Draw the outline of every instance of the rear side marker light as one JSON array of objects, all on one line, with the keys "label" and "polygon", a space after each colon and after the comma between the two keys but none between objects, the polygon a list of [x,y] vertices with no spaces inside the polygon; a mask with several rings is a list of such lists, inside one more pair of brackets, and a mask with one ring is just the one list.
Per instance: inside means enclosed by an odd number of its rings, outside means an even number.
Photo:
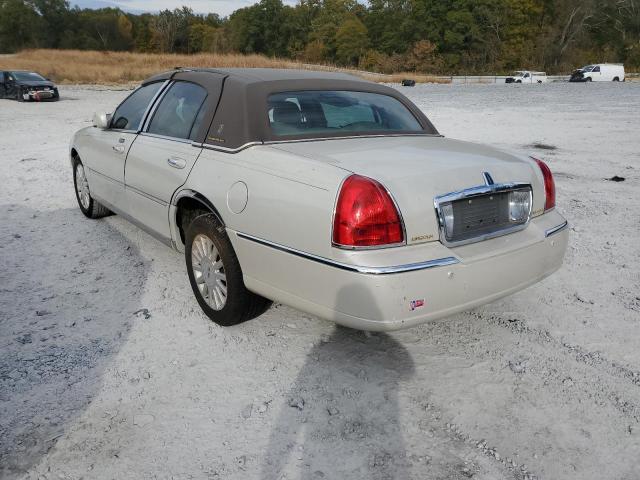
[{"label": "rear side marker light", "polygon": [[386,246],[404,243],[404,232],[401,217],[389,193],[379,182],[367,177],[356,175],[352,175],[343,182],[336,204],[333,227],[333,242],[334,246],[352,248]]}]

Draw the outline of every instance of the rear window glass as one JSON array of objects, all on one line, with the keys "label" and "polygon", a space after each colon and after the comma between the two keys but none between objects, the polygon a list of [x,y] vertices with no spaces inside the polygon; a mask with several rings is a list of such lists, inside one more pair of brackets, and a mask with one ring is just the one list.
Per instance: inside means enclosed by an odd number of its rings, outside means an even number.
[{"label": "rear window glass", "polygon": [[398,100],[390,96],[375,93],[351,91],[300,91],[271,94],[268,99],[268,117],[271,130],[275,136],[299,136],[323,134],[334,135],[339,132],[351,135],[392,132],[422,132],[423,128],[413,114]]}]

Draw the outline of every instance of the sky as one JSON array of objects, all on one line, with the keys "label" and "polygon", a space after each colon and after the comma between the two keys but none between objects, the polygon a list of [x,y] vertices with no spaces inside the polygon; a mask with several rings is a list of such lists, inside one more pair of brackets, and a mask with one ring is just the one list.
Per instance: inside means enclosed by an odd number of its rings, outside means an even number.
[{"label": "sky", "polygon": [[[118,7],[124,10],[137,13],[142,12],[156,12],[160,10],[178,8],[184,6],[190,7],[196,13],[216,13],[222,16],[226,16],[238,9],[244,7],[257,3],[257,0],[152,0],[77,0],[69,2],[82,8],[100,8],[109,6]],[[295,5],[297,0],[283,0],[283,3],[290,5]]]}]

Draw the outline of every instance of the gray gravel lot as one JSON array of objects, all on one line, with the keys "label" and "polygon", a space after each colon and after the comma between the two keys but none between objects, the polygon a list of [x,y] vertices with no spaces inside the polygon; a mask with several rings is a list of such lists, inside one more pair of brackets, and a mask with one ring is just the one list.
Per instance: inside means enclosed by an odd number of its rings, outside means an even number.
[{"label": "gray gravel lot", "polygon": [[[63,87],[60,103],[24,104],[0,99],[0,461],[0,478],[49,479],[468,479],[640,479],[640,83],[619,84],[473,85],[425,85],[404,89],[445,135],[542,157],[555,173],[559,208],[573,227],[565,265],[557,274],[522,292],[476,310],[401,332],[373,335],[347,330],[278,304],[260,318],[233,328],[220,328],[204,317],[191,293],[181,257],[116,215],[96,222],[85,219],[76,206],[66,148],[73,132],[89,123],[94,110],[111,110],[128,92],[89,87]],[[614,175],[626,178],[623,182],[606,181]]]}]

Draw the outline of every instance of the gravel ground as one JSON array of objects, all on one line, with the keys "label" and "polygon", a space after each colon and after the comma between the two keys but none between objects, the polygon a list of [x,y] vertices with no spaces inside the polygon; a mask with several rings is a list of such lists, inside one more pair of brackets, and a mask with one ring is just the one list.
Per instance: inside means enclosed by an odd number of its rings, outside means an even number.
[{"label": "gravel ground", "polygon": [[[206,319],[191,293],[181,257],[117,216],[98,221],[85,220],[76,205],[66,150],[72,132],[89,123],[93,111],[115,107],[127,92],[91,87],[62,87],[62,102],[30,105],[0,100],[0,463],[0,477],[10,479],[283,479],[640,479],[640,125],[640,84],[619,84],[506,86],[502,85],[420,86],[404,90],[430,117],[444,135],[535,154],[549,163],[557,178],[558,207],[571,223],[572,231],[565,267],[542,283],[493,304],[437,322],[393,334],[368,334],[346,330],[278,304],[260,318],[233,328],[220,328]],[[623,183],[605,180],[615,175],[626,178]]]}]

